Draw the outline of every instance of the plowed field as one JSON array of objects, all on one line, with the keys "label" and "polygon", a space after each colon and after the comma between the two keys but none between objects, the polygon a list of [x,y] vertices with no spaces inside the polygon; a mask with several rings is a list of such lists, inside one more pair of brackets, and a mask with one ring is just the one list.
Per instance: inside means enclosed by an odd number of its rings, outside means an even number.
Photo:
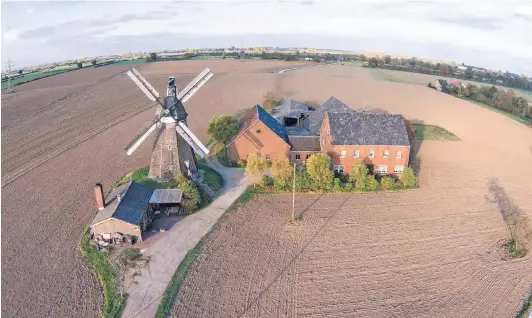
[{"label": "plowed field", "polygon": [[[144,111],[149,104],[148,100],[122,72],[131,66],[109,66],[100,68],[74,71],[16,86],[14,94],[2,94],[2,315],[9,317],[94,317],[100,314],[103,298],[98,282],[83,260],[78,244],[84,230],[96,213],[92,187],[97,182],[102,182],[106,188],[120,176],[135,168],[149,164],[151,144],[144,145],[130,158],[122,149],[138,132],[142,125],[153,117],[154,109]],[[275,75],[272,70],[292,67],[298,63],[258,61],[189,61],[183,62],[165,62],[142,66],[137,69],[163,94],[168,75],[175,74],[181,88],[206,66],[210,66],[217,75],[187,103],[190,125],[204,139],[206,122],[214,115],[231,113],[240,108],[248,108],[260,101],[266,91],[275,88]]]},{"label": "plowed field", "polygon": [[[284,94],[298,99],[322,101],[332,94],[358,109],[365,102],[370,108],[403,114],[408,118],[443,127],[457,135],[461,142],[425,141],[419,147],[420,189],[401,192],[367,194],[299,195],[296,200],[296,213],[303,218],[297,225],[288,225],[292,204],[290,195],[270,195],[256,198],[233,214],[225,214],[206,242],[203,253],[197,258],[181,288],[170,314],[175,317],[265,317],[288,316],[321,317],[372,317],[389,316],[412,317],[512,317],[519,311],[532,283],[532,253],[521,259],[505,260],[498,243],[510,236],[489,183],[496,181],[505,197],[521,209],[521,213],[532,219],[532,130],[503,116],[469,103],[420,86],[374,81],[365,69],[344,67],[306,69],[287,73],[276,81]],[[532,249],[529,236],[527,248]]]}]

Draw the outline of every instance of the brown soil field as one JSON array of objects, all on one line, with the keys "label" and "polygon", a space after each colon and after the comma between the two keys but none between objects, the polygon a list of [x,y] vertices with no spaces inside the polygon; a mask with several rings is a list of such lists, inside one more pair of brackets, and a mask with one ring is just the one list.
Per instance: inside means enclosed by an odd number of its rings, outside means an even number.
[{"label": "brown soil field", "polygon": [[[74,71],[16,86],[16,93],[2,95],[2,314],[9,317],[94,317],[100,315],[103,299],[100,287],[91,269],[86,266],[78,246],[82,234],[96,212],[92,186],[101,181],[106,188],[120,176],[136,168],[149,165],[151,145],[145,144],[130,158],[122,149],[154,115],[154,109],[145,110],[150,102],[123,73],[130,66],[110,66],[100,68]],[[274,61],[186,61],[156,63],[137,67],[145,76],[163,94],[168,75],[175,74],[179,84],[183,86],[206,66],[210,66],[216,75],[187,105],[190,126],[205,140],[205,124],[214,115],[231,113],[238,109],[251,107],[262,100],[262,95],[269,90],[278,89],[276,80],[280,75],[271,72],[300,64]]]},{"label": "brown soil field", "polygon": [[[404,114],[407,118],[443,127],[457,135],[462,141],[424,141],[420,143],[416,167],[420,177],[420,188],[401,192],[359,194],[297,195],[295,212],[303,218],[295,226],[288,223],[291,212],[291,195],[261,195],[234,213],[224,215],[206,241],[203,251],[193,264],[170,311],[173,317],[258,317],[287,316],[321,317],[326,316],[366,317],[385,316],[414,317],[512,317],[519,311],[532,283],[532,253],[521,259],[506,260],[498,244],[510,236],[501,214],[505,207],[494,201],[494,192],[488,185],[495,180],[504,196],[520,209],[522,214],[532,219],[532,130],[502,115],[422,86],[377,81],[363,68],[335,66],[306,69],[286,73],[275,82],[284,96],[321,102],[332,94],[355,107],[365,103],[375,109]],[[522,239],[532,251],[531,237]]]}]

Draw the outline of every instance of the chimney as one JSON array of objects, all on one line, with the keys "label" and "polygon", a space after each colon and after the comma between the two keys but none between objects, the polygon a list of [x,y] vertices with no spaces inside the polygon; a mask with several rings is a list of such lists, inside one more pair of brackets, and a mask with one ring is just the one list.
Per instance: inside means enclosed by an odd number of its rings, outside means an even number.
[{"label": "chimney", "polygon": [[97,206],[99,210],[101,210],[105,208],[105,204],[103,192],[103,188],[102,184],[98,183],[99,184],[96,184],[94,188]]}]

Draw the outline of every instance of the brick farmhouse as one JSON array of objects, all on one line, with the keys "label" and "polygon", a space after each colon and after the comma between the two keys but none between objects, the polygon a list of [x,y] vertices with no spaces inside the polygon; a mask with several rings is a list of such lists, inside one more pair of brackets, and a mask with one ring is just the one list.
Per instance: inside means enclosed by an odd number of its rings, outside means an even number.
[{"label": "brick farmhouse", "polygon": [[[255,153],[268,162],[280,156],[287,156],[291,162],[304,166],[308,158],[315,153],[322,152],[329,155],[334,171],[349,174],[353,166],[362,161],[369,167],[372,173],[398,175],[409,165],[410,143],[404,118],[400,115],[390,114],[379,114],[364,112],[359,112],[332,96],[322,105],[315,110],[302,110],[300,114],[277,107],[274,111],[282,113],[278,120],[268,113],[257,104],[243,120],[239,132],[228,144],[228,156],[231,161],[245,160],[249,154]],[[297,103],[284,101],[280,106],[291,107],[296,104],[301,110],[301,103]],[[287,120],[286,114],[298,120]],[[292,126],[284,126],[291,122],[295,124]]]}]

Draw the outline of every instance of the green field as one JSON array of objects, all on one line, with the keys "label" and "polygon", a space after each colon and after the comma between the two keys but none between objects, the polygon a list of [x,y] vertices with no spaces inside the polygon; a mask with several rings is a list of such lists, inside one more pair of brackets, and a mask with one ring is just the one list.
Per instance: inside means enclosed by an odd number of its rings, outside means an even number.
[{"label": "green field", "polygon": [[221,190],[223,186],[223,180],[219,173],[205,164],[205,163],[200,162],[198,166],[198,168],[204,171],[203,179],[206,184],[215,192]]},{"label": "green field", "polygon": [[416,130],[416,140],[447,140],[456,141],[461,140],[451,132],[441,127],[432,125],[413,124]]},{"label": "green field", "polygon": [[355,66],[359,67],[363,66],[365,62],[359,61],[342,61],[344,62],[339,62],[340,65],[347,66]]},{"label": "green field", "polygon": [[[48,71],[35,72],[33,73],[24,74],[23,77],[16,78],[12,78],[11,81],[11,85],[14,86],[18,85],[35,80],[67,72],[71,70],[77,68],[63,68],[56,70],[56,69]],[[1,89],[4,89],[8,87],[8,81],[5,81],[1,83]]]},{"label": "green field", "polygon": [[[71,64],[67,65],[59,66],[49,70],[42,71],[24,74],[22,77],[11,78],[11,85],[14,86],[55,75],[56,75],[78,69],[77,65]],[[83,68],[103,67],[109,65],[131,65],[143,63],[146,61],[142,58],[140,59],[123,60],[111,64],[103,65],[97,64],[93,66],[91,62],[83,63]],[[4,89],[8,87],[8,80],[1,82],[1,89]]]}]

